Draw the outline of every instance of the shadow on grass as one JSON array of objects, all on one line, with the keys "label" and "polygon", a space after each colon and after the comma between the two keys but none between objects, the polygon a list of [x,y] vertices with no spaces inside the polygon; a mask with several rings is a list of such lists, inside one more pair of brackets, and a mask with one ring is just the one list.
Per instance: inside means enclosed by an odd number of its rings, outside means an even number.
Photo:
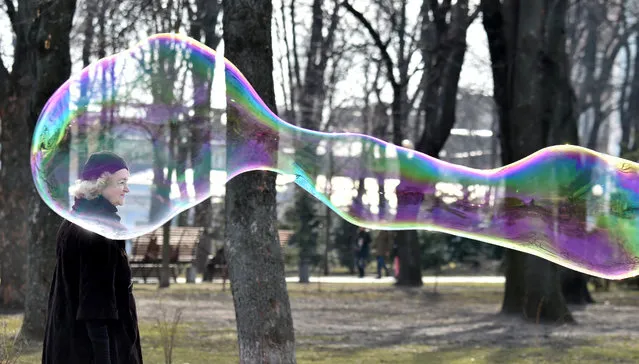
[{"label": "shadow on grass", "polygon": [[572,340],[569,344],[566,342],[559,342],[543,346],[521,347],[508,348],[502,347],[495,350],[486,356],[486,362],[499,364],[512,363],[551,363],[555,364],[582,363],[606,363],[633,364],[639,362],[639,344],[625,338],[616,337],[609,337],[608,339],[602,338],[594,339]]}]

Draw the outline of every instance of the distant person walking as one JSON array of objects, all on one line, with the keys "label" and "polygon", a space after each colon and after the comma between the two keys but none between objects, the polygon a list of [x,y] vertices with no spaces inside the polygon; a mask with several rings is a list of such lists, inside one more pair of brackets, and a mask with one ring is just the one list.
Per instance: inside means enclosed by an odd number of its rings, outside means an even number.
[{"label": "distant person walking", "polygon": [[393,258],[393,262],[392,266],[394,274],[394,279],[399,279],[400,267],[400,262],[398,252],[398,244],[396,240],[394,239],[392,246],[392,252],[391,254]]},{"label": "distant person walking", "polygon": [[391,251],[393,247],[394,237],[394,232],[385,230],[381,230],[377,235],[374,241],[376,253],[377,265],[377,279],[381,278],[382,274],[382,268],[384,271],[386,276],[389,276],[389,269],[386,264],[386,262],[390,257]]},{"label": "distant person walking", "polygon": [[360,227],[358,232],[357,239],[357,264],[360,278],[364,277],[368,258],[370,253],[370,246],[372,239],[370,234],[367,229]]}]

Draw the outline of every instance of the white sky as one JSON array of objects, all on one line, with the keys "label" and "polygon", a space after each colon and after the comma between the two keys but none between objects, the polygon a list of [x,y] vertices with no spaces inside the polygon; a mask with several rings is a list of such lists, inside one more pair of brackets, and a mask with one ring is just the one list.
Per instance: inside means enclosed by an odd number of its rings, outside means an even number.
[{"label": "white sky", "polygon": [[[467,88],[480,92],[488,94],[492,93],[492,78],[486,38],[481,22],[480,17],[468,28],[467,37],[468,46],[460,80],[460,87]],[[3,6],[0,12],[0,50],[6,66],[10,69],[12,61],[12,44],[13,36],[10,24]],[[338,91],[339,97],[348,98],[358,97],[364,80],[363,72],[349,72],[348,77],[338,82]],[[422,0],[408,0],[408,10],[409,18],[414,14],[412,21],[416,20]],[[310,19],[310,2],[307,4],[298,4],[298,18]],[[278,84],[280,80],[280,72],[277,68],[273,75],[276,79],[276,94],[279,103],[283,102],[283,96],[281,88]],[[369,0],[354,0],[352,2],[355,8],[361,11],[368,8]],[[274,4],[274,16],[279,17],[280,1],[276,0]],[[355,22],[351,14],[344,14],[344,20],[351,23]],[[278,49],[278,45],[274,44],[274,51],[276,56],[285,49]],[[302,23],[297,29],[300,34],[307,30]],[[81,65],[74,63],[73,68],[74,72],[80,69]],[[277,42],[275,31],[275,27],[273,27],[274,42]],[[415,75],[413,82],[417,82],[419,75]],[[300,39],[300,47],[304,46],[303,39]],[[81,44],[74,47],[79,51]],[[478,0],[471,0],[471,3],[478,3]],[[79,56],[71,58],[78,61]],[[361,38],[360,42],[369,41]],[[77,16],[73,21],[78,22]],[[277,61],[274,67],[278,67]],[[369,11],[364,12],[369,15]],[[81,9],[79,5],[78,11]]]},{"label": "white sky", "polygon": [[[478,17],[468,30],[466,39],[468,46],[460,78],[460,87],[487,94],[492,94],[492,73],[486,36],[481,21],[481,17]],[[353,66],[349,68],[348,76],[338,82],[336,99],[342,100],[360,96],[365,80],[364,74],[361,70],[366,60],[359,55],[353,60]],[[278,45],[275,24],[273,30],[275,64],[276,70],[274,74],[276,85],[276,96],[279,104],[283,104],[284,97],[281,87],[281,73],[278,67],[277,58],[282,56],[285,51],[284,44]],[[297,10],[299,19],[305,19],[297,28],[298,38],[302,38],[302,32],[308,32],[310,27],[310,0],[308,4],[299,4]],[[353,0],[352,5],[358,10],[363,12],[375,26],[375,15],[372,11],[369,0]],[[409,0],[407,12],[410,29],[418,16],[422,0]],[[360,43],[371,42],[370,37],[365,33],[366,39],[355,33],[349,36],[349,41]],[[361,27],[352,15],[342,9],[342,21]],[[275,0],[274,5],[274,16],[279,22],[281,15],[280,10],[281,0]],[[412,94],[421,74],[417,73],[411,80],[412,88],[408,93]],[[388,84],[383,94],[387,102],[391,102],[391,92]],[[477,5],[479,0],[471,0],[471,12]],[[392,43],[388,48],[392,58],[394,48]],[[287,8],[286,20],[290,22],[290,15]],[[382,39],[386,39],[388,35],[381,33]],[[290,44],[291,33],[289,28],[288,32]],[[306,61],[302,58],[300,62],[304,65]],[[414,66],[420,66],[418,62],[414,62]],[[303,43],[297,47],[304,47]],[[418,60],[419,56],[413,59]]]}]

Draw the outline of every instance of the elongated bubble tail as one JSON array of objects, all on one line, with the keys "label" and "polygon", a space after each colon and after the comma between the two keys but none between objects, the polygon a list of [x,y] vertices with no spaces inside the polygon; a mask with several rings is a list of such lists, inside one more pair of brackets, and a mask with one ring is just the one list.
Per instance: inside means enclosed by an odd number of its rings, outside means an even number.
[{"label": "elongated bubble tail", "polygon": [[[253,169],[277,172],[278,211],[286,211],[294,206],[293,181],[343,218],[355,224],[374,229],[423,229],[453,234],[529,253],[595,276],[616,279],[637,275],[639,267],[639,164],[574,146],[552,146],[515,163],[498,169],[480,170],[449,163],[357,132],[357,114],[348,108],[342,109],[344,130],[355,133],[324,133],[300,128],[284,121],[272,112],[237,68],[223,57],[223,46],[218,53],[194,40],[178,34],[157,34],[123,52],[95,62],[61,86],[46,105],[36,126],[31,149],[31,165],[35,186],[46,203],[62,217],[109,238],[129,239],[148,233],[201,202],[209,199],[216,210],[222,208],[227,180]],[[89,155],[98,151],[112,151],[127,161],[129,179],[115,180],[109,174],[98,180],[82,181],[82,172]]]}]

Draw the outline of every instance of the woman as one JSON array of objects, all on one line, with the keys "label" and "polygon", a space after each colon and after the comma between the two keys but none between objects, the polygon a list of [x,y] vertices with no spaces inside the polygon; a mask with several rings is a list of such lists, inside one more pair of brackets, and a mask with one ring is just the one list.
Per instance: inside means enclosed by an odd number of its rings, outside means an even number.
[{"label": "woman", "polygon": [[[131,273],[123,241],[108,239],[65,220],[60,226],[57,236],[57,260],[49,296],[48,313],[42,360],[42,364],[142,364],[142,359],[135,302],[132,294]],[[74,193],[75,201],[72,213],[81,218],[104,224],[120,225],[117,207],[124,204],[125,195],[129,192],[127,185],[129,174],[128,167],[122,158],[110,152],[100,152],[91,155],[85,165]]]}]

